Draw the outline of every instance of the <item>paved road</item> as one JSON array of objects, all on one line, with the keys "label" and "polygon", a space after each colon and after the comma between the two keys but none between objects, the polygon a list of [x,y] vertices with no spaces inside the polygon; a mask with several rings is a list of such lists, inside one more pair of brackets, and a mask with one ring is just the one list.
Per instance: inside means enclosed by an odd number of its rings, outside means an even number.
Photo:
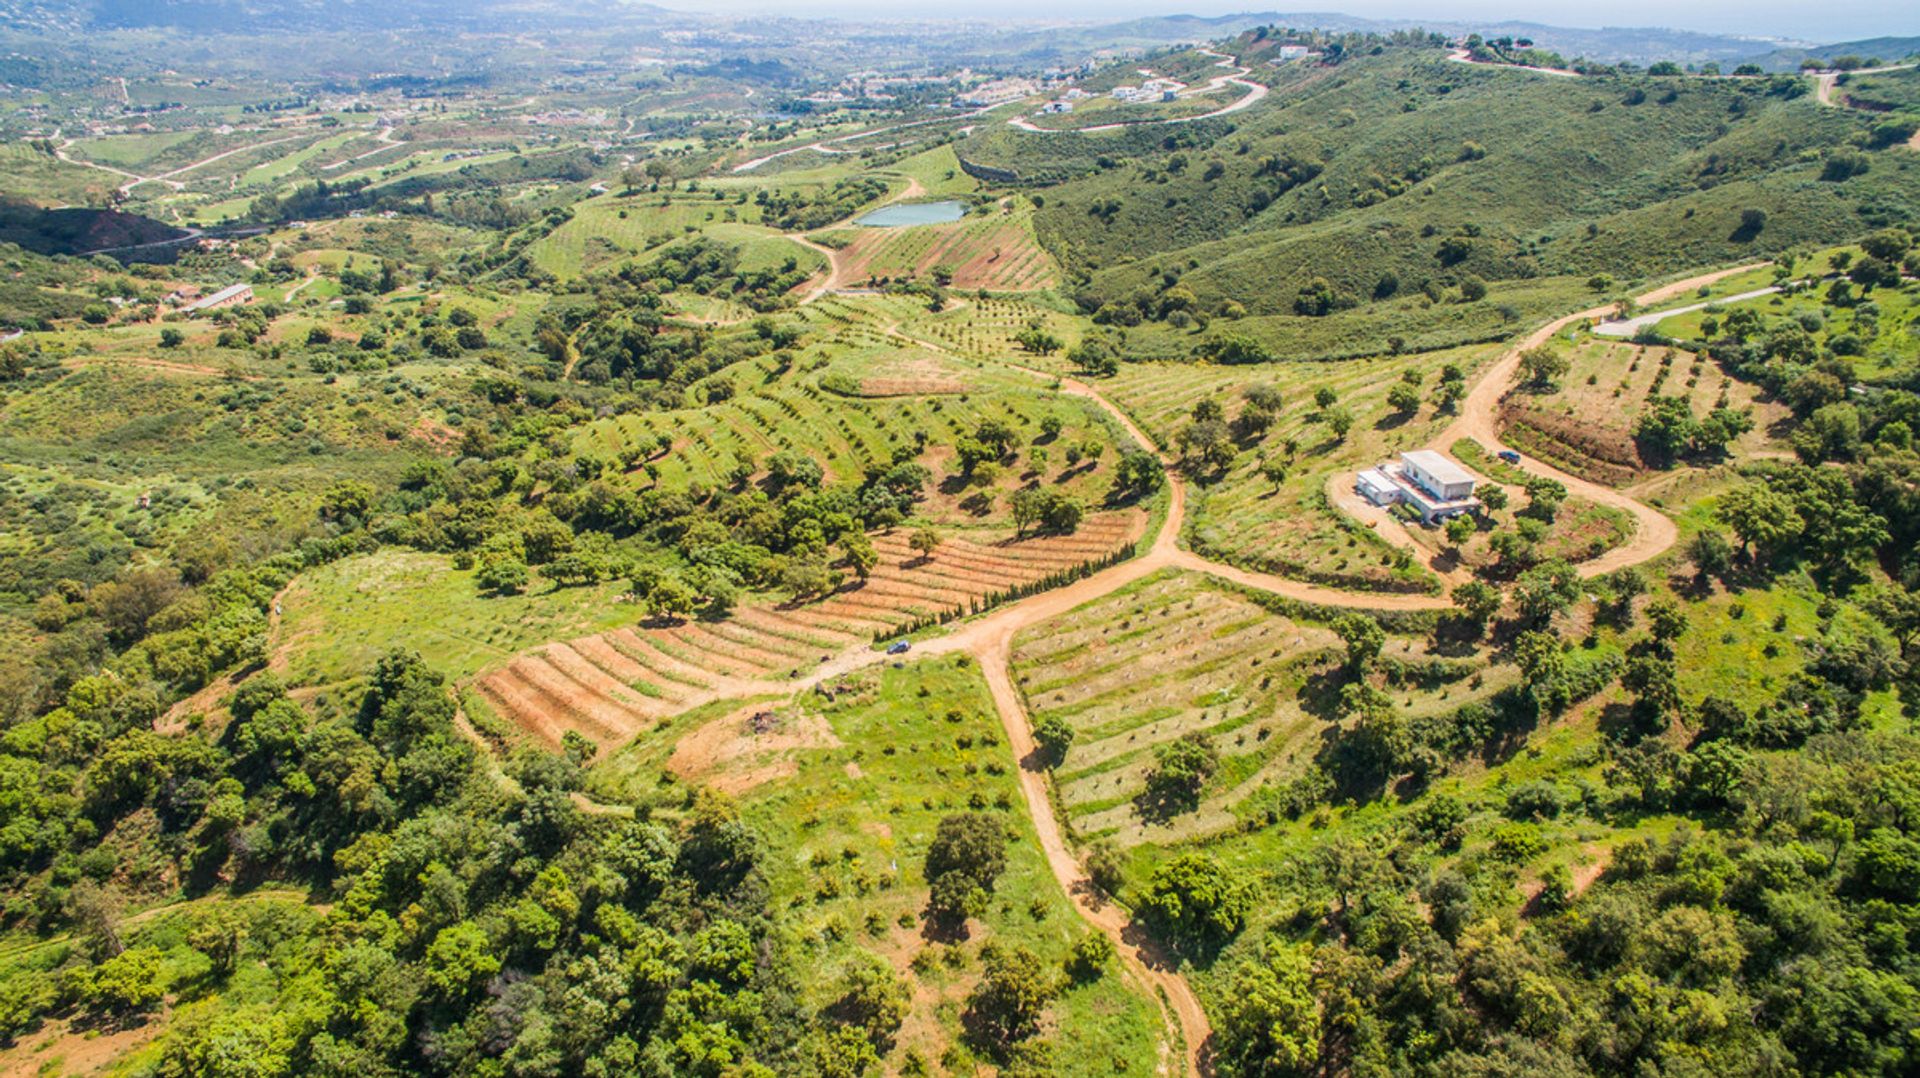
[{"label": "paved road", "polygon": [[1631,338],[1645,327],[1653,325],[1667,318],[1704,309],[1709,306],[1741,301],[1775,293],[1780,290],[1776,285],[1725,297],[1718,297],[1695,304],[1638,315],[1626,319],[1602,321],[1592,330],[1596,335],[1620,338]]},{"label": "paved road", "polygon": [[[1009,119],[1008,124],[1028,133],[1056,135],[1065,134],[1085,134],[1125,129],[1130,127],[1190,123],[1242,111],[1268,96],[1270,87],[1243,78],[1250,70],[1244,67],[1235,67],[1234,71],[1226,75],[1216,76],[1203,86],[1179,92],[1178,97],[1189,97],[1217,91],[1227,85],[1235,85],[1248,90],[1246,94],[1222,107],[1199,115],[1164,119],[1145,119],[1099,124],[1076,128],[1051,129],[1040,127],[1022,115]],[[1203,54],[1222,58],[1219,66],[1236,66],[1237,60],[1202,48]],[[1143,69],[1142,74],[1151,74]]]}]

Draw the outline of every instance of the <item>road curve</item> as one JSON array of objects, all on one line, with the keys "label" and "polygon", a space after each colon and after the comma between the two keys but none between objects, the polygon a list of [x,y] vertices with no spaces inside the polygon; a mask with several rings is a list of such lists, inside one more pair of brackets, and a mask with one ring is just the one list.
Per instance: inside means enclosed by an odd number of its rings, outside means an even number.
[{"label": "road curve", "polygon": [[[1167,511],[1146,553],[1064,585],[999,607],[915,646],[916,657],[967,654],[979,662],[1018,766],[1018,783],[1050,869],[1082,920],[1112,939],[1129,978],[1146,987],[1172,1033],[1182,1041],[1185,1074],[1196,1077],[1206,1071],[1211,1024],[1190,984],[1124,908],[1100,895],[1073,852],[1053,807],[1049,775],[1037,757],[1030,716],[1010,670],[1014,636],[1163,569],[1199,572],[1242,586],[1322,606],[1369,610],[1435,610],[1450,606],[1445,596],[1348,592],[1225,565],[1178,547],[1186,506],[1186,486],[1170,456],[1123,410],[1083,380],[1061,378],[1059,391],[1092,401],[1163,464],[1169,494]],[[1522,351],[1544,343],[1570,324],[1605,317],[1612,307],[1596,307],[1554,320],[1524,338],[1482,374],[1462,404],[1460,416],[1432,443],[1443,451],[1462,438],[1471,438],[1490,448],[1498,444],[1497,405],[1510,389]],[[1562,481],[1571,493],[1632,513],[1638,526],[1632,541],[1578,567],[1587,578],[1650,559],[1670,547],[1678,534],[1670,518],[1620,492],[1573,476],[1529,458],[1522,469]],[[889,655],[858,645],[834,656],[802,678],[782,681],[723,680],[690,707],[712,698],[798,695],[851,672],[891,661]],[[1766,263],[1760,262],[1700,275],[1659,287],[1636,298],[1640,304],[1654,304]],[[459,731],[485,751],[491,747],[464,721]],[[618,812],[580,797],[576,799],[589,811]],[[1048,377],[1052,374],[1008,363],[1010,367]]]},{"label": "road curve", "polygon": [[[1646,561],[1669,549],[1678,538],[1675,522],[1659,511],[1615,489],[1588,481],[1528,456],[1521,466],[1526,471],[1562,482],[1572,494],[1631,514],[1637,526],[1629,541],[1577,566],[1581,577],[1591,578]],[[1512,348],[1484,374],[1462,404],[1459,417],[1435,440],[1434,447],[1447,452],[1456,441],[1468,437],[1490,450],[1499,445],[1498,404],[1507,393],[1518,370],[1521,353],[1542,344],[1573,323],[1604,318],[1612,312],[1612,306],[1588,309],[1547,323]],[[1698,275],[1655,288],[1635,298],[1638,305],[1657,304],[1731,276],[1767,265],[1762,261]]]}]

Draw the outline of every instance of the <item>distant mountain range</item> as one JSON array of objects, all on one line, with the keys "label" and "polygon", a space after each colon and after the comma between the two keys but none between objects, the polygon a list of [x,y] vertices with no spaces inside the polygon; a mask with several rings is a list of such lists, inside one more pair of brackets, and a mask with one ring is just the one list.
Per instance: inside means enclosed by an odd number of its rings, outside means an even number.
[{"label": "distant mountain range", "polygon": [[1798,48],[1783,48],[1749,58],[1747,62],[1752,62],[1772,71],[1795,71],[1805,59],[1813,59],[1825,61],[1842,56],[1856,56],[1866,59],[1892,63],[1920,53],[1920,37],[1880,37],[1836,44]]},{"label": "distant mountain range", "polygon": [[[1805,58],[1853,54],[1894,60],[1920,49],[1920,39],[1892,37],[1824,45],[1814,43],[1656,28],[1570,28],[1520,21],[1480,23],[1456,20],[1373,19],[1333,12],[1256,11],[1208,17],[1177,13],[1102,24],[928,21],[919,28],[909,19],[882,24],[844,23],[850,35],[899,42],[921,39],[929,55],[967,62],[1035,64],[1077,60],[1091,54],[1222,39],[1256,26],[1383,32],[1419,28],[1457,36],[1474,33],[1525,38],[1570,58],[1582,57],[1601,62],[1759,63],[1771,70],[1792,70]],[[0,0],[0,36],[63,37],[104,31],[160,29],[201,34],[347,33],[368,31],[497,34],[562,34],[590,27],[599,32],[721,31],[726,39],[749,49],[776,50],[796,27],[820,31],[837,25],[829,20],[708,15],[626,0]]]},{"label": "distant mountain range", "polygon": [[1458,37],[1475,32],[1490,37],[1527,38],[1562,55],[1610,63],[1626,61],[1642,64],[1662,59],[1685,63],[1747,61],[1755,55],[1775,50],[1816,46],[1804,42],[1657,28],[1625,28],[1579,29],[1522,21],[1475,22],[1445,19],[1376,19],[1331,12],[1291,12],[1263,11],[1204,18],[1186,15],[1139,19],[1082,30],[1084,36],[1110,35],[1145,40],[1174,41],[1216,38],[1260,25],[1340,31],[1385,32],[1418,28]]}]

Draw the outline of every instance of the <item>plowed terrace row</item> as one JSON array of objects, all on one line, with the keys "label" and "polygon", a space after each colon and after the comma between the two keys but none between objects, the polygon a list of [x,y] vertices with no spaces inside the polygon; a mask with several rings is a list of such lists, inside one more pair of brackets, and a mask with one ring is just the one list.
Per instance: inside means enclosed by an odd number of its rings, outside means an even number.
[{"label": "plowed terrace row", "polygon": [[475,687],[502,716],[551,745],[571,729],[602,746],[619,745],[644,727],[719,697],[750,695],[758,684],[770,691],[801,670],[925,619],[967,613],[989,599],[1090,563],[1102,562],[1130,547],[1144,531],[1145,514],[1132,510],[1091,515],[1076,532],[987,543],[949,537],[927,558],[911,550],[902,529],[873,537],[880,561],[866,581],[851,583],[823,600],[809,605],[747,606],[723,620],[637,626],[546,645],[483,677]]}]

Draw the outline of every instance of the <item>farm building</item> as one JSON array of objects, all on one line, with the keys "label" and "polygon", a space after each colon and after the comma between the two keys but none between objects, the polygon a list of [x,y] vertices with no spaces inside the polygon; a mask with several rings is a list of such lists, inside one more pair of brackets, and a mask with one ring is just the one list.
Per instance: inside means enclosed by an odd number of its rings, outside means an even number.
[{"label": "farm building", "polygon": [[254,294],[250,285],[244,283],[229,286],[202,298],[187,304],[184,309],[190,312],[206,311],[250,303],[254,300]]},{"label": "farm building", "polygon": [[1384,506],[1405,503],[1417,510],[1424,522],[1433,523],[1477,509],[1480,503],[1473,493],[1477,480],[1471,472],[1443,454],[1428,449],[1403,452],[1400,460],[1362,471],[1356,479],[1356,490],[1373,505]]}]

